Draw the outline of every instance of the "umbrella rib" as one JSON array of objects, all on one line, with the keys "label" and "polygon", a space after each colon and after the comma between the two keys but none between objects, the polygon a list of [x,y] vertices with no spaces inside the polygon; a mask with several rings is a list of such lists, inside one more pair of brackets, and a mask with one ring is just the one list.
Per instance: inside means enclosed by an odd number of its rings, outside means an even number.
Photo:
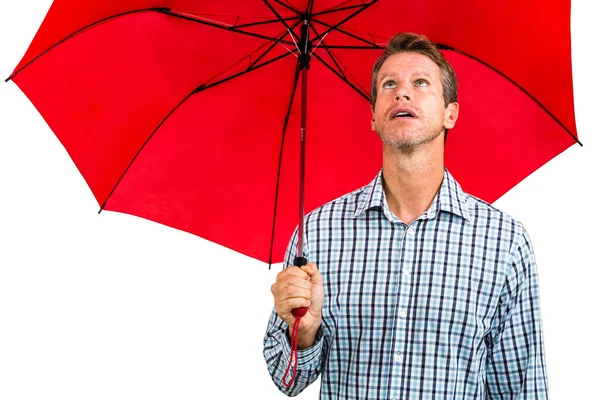
[{"label": "umbrella rib", "polygon": [[293,7],[279,0],[273,0],[277,3],[288,9],[293,12],[299,15],[301,15],[301,12]]},{"label": "umbrella rib", "polygon": [[269,0],[263,0],[263,1],[277,18],[285,27],[290,34],[291,35],[295,36],[296,40],[300,42],[300,37],[292,30],[286,22],[277,12],[273,7],[268,1]]},{"label": "umbrella rib", "polygon": [[368,101],[370,101],[370,97],[362,91],[362,90],[352,83],[343,75],[338,72],[324,60],[317,54],[315,52],[314,56],[320,61],[328,68],[337,76],[343,81],[346,83],[359,94]]},{"label": "umbrella rib", "polygon": [[189,94],[169,112],[165,118],[163,119],[149,136],[138,150],[131,161],[106,198],[97,214],[100,214],[106,206],[106,204],[126,174],[141,152],[145,147],[150,140],[158,130],[171,115],[188,99],[195,94],[195,90]]},{"label": "umbrella rib", "polygon": [[109,20],[121,17],[127,15],[135,13],[148,12],[148,11],[161,12],[164,8],[147,8],[145,9],[139,9],[113,15],[94,22],[86,26],[67,36],[48,48],[12,74],[12,75],[4,80],[7,82],[12,79],[24,69],[41,57],[53,49],[61,44],[86,30]]},{"label": "umbrella rib", "polygon": [[243,71],[220,80],[206,85],[201,85],[195,89],[194,93],[198,93],[205,90],[213,87],[230,80],[246,74],[252,71],[272,63],[288,56],[291,54],[294,54],[295,51],[291,53],[285,53],[283,54],[256,66],[251,66]]},{"label": "umbrella rib", "polygon": [[358,5],[342,7],[335,9],[328,10],[317,12],[319,13],[312,14],[312,17],[318,16],[331,13],[343,11],[357,8],[364,7],[364,4],[359,4],[361,5]]},{"label": "umbrella rib", "polygon": [[[253,61],[251,63],[246,69],[250,69],[256,64],[276,46],[279,45],[285,48],[293,54],[295,55],[293,52],[283,45],[281,43],[273,42],[268,48]],[[240,63],[244,59],[248,57],[244,57],[243,59],[238,61],[224,70],[211,77],[205,80],[205,84],[225,75],[226,73]],[[287,30],[280,35],[280,39],[287,35]],[[264,47],[267,43],[261,45],[259,49]],[[294,26],[294,27],[301,22],[299,20]]]},{"label": "umbrella rib", "polygon": [[300,73],[300,64],[301,63],[297,62],[292,92],[285,118],[284,119],[278,164],[277,178],[276,183],[274,208],[272,229],[271,242],[269,256],[269,269],[271,269],[272,262],[272,258],[274,243],[276,220],[278,199],[280,178],[281,174],[281,164],[283,155],[285,135],[287,128],[295,94]]},{"label": "umbrella rib", "polygon": [[[279,43],[274,42],[268,49],[264,52],[253,62],[250,64],[249,68],[253,67],[259,61],[270,51]],[[290,29],[294,29],[301,21],[299,19]],[[285,32],[279,37],[281,38],[285,37],[286,34],[287,36],[287,32]],[[289,48],[288,51],[290,51]]]},{"label": "umbrella rib", "polygon": [[377,45],[368,46],[346,45],[326,45],[321,47],[326,47],[330,49],[344,49],[363,50],[381,50],[385,48],[385,46]]},{"label": "umbrella rib", "polygon": [[331,25],[323,22],[319,20],[313,19],[313,21],[325,26],[329,28],[333,28],[336,31],[351,37],[355,39],[373,46],[378,49],[383,48],[374,43],[371,42],[366,39],[360,37],[344,30],[339,28],[339,27],[335,28]]},{"label": "umbrella rib", "polygon": [[[323,47],[326,51],[338,69],[339,73],[345,78],[346,78],[345,74],[343,70],[338,63],[333,55],[329,50],[328,48],[324,47]],[[311,25],[310,26],[310,27],[315,34],[316,35],[318,35],[318,33],[315,28]]]},{"label": "umbrella rib", "polygon": [[284,40],[280,40],[269,36],[259,34],[238,29],[234,26],[226,26],[200,19],[194,18],[186,14],[180,14],[176,11],[167,8],[163,8],[158,11],[164,14],[170,16],[209,26],[225,30],[242,34],[255,37],[262,39],[279,43],[293,44],[293,42]]},{"label": "umbrella rib", "polygon": [[472,59],[478,62],[494,71],[502,76],[513,84],[518,88],[537,104],[551,117],[571,136],[573,140],[581,146],[584,146],[575,135],[560,121],[539,101],[532,95],[515,81],[499,70],[487,63],[470,54],[450,46],[438,43],[435,43],[437,47],[442,50],[450,50],[463,55]]},{"label": "umbrella rib", "polygon": [[334,26],[323,32],[316,38],[314,38],[314,40],[318,40],[319,39],[331,31],[353,18],[357,15],[361,13],[374,4],[379,0],[375,0],[370,3],[364,5],[358,10],[354,12],[334,25]]},{"label": "umbrella rib", "polygon": [[291,53],[286,53],[256,66],[250,67],[241,72],[208,85],[202,85],[195,89],[189,94],[168,113],[164,119],[163,119],[140,147],[116,183],[113,188],[104,201],[98,213],[99,215],[105,207],[108,201],[122,180],[141,152],[154,135],[172,114],[186,101],[195,94],[223,83],[232,79],[243,75],[260,68],[279,60],[289,56]]},{"label": "umbrella rib", "polygon": [[[243,24],[239,25],[235,25],[235,28],[243,28],[250,27],[267,24],[272,23],[280,22],[280,20],[278,19],[274,19],[270,20],[264,21],[259,22]],[[297,19],[299,17],[287,17],[282,19],[287,20],[285,21]]]},{"label": "umbrella rib", "polygon": [[306,9],[305,14],[312,16],[312,13],[314,4],[314,0],[309,0],[309,2]]}]

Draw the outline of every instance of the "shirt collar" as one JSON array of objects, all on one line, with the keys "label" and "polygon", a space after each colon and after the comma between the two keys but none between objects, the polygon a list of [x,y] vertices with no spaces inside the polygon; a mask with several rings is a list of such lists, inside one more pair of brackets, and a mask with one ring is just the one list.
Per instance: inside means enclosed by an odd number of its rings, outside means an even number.
[{"label": "shirt collar", "polygon": [[[466,201],[467,197],[458,183],[452,176],[449,171],[445,168],[443,181],[439,190],[434,198],[430,207],[425,214],[428,219],[435,218],[440,210],[451,213],[470,221],[471,217],[467,210]],[[379,207],[382,209],[387,208],[382,182],[383,176],[383,171],[381,168],[376,176],[365,188],[359,196],[357,206],[354,217],[358,217],[366,210]]]}]

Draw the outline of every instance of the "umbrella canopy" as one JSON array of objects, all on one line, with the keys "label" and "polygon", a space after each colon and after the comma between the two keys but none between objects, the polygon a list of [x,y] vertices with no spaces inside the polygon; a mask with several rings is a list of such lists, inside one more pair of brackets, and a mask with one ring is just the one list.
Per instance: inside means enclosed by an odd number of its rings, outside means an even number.
[{"label": "umbrella canopy", "polygon": [[446,164],[466,191],[491,203],[560,152],[577,142],[573,102],[570,50],[570,1],[561,0],[548,7],[542,0],[481,2],[476,0],[459,2],[431,1],[402,3],[391,1],[242,1],[142,0],[87,2],[55,0],[27,52],[10,77],[27,95],[66,149],[103,209],[140,216],[202,237],[266,262],[282,262],[285,246],[298,221],[300,128],[302,98],[299,87],[302,44],[307,45],[310,65],[307,75],[305,211],[370,182],[381,165],[381,142],[370,128],[369,94],[372,65],[391,35],[401,30],[425,34],[440,47],[457,72],[461,115],[455,128],[450,131],[446,146]]}]

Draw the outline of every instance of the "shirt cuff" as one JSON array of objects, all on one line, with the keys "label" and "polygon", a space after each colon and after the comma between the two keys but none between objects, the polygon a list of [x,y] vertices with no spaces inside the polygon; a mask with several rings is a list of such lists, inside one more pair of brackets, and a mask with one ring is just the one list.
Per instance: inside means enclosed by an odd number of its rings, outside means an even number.
[{"label": "shirt cuff", "polygon": [[[298,370],[310,370],[315,368],[320,363],[323,344],[323,332],[322,327],[319,327],[315,337],[315,342],[312,347],[297,351],[298,357]],[[291,356],[291,346],[289,336],[286,331],[284,343],[282,344],[284,357],[289,360]]]}]

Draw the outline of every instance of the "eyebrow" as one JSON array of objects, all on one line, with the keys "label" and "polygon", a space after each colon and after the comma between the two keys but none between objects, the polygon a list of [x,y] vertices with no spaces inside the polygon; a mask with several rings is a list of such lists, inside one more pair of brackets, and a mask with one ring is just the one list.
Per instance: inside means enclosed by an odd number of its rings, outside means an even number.
[{"label": "eyebrow", "polygon": [[[417,75],[419,75],[432,79],[432,75],[426,70],[419,70],[417,71],[416,71],[411,74],[412,76]],[[386,78],[390,77],[394,77],[399,74],[397,74],[393,72],[388,72],[380,76],[379,83],[380,83]]]}]

